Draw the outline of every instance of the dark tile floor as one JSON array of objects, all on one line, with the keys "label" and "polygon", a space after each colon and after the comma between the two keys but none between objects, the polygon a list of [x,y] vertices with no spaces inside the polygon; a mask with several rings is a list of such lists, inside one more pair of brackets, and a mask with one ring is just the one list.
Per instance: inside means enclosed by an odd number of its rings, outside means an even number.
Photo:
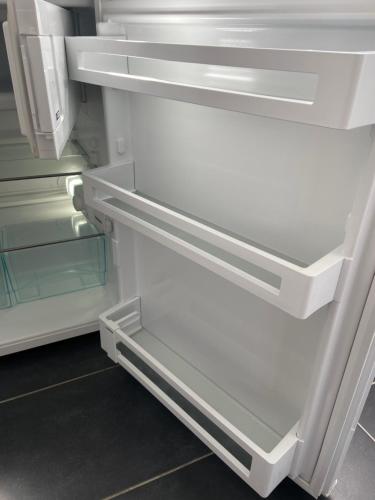
[{"label": "dark tile floor", "polygon": [[[260,500],[258,496],[217,458],[154,398],[122,369],[113,364],[100,349],[98,333],[0,358],[0,500],[86,500],[118,498],[128,500]],[[368,500],[374,498],[375,484],[374,478],[375,448],[374,438],[375,390],[374,386],[357,430],[337,488],[333,496],[334,500]],[[270,496],[270,500],[307,500],[311,498],[291,481],[286,479]]]}]

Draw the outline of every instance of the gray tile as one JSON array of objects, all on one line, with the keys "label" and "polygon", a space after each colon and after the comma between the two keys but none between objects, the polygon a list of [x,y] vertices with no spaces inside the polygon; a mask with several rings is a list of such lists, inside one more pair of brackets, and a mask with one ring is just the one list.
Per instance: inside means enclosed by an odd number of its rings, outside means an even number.
[{"label": "gray tile", "polygon": [[100,346],[99,332],[78,337],[5,356],[0,357],[0,401],[69,379],[114,365]]},{"label": "gray tile", "polygon": [[362,414],[360,418],[360,424],[375,438],[375,385],[372,385],[370,392],[363,410]]},{"label": "gray tile", "polygon": [[[219,459],[215,456],[211,456],[141,487],[118,495],[115,500],[232,500],[262,500],[257,494]],[[290,480],[285,480],[268,498],[272,500],[312,500],[312,497],[305,492]]]},{"label": "gray tile", "polygon": [[358,427],[357,428],[345,460],[338,479],[338,483],[331,497],[334,500],[369,500],[375,498],[375,445],[371,439]]},{"label": "gray tile", "polygon": [[194,436],[167,410],[137,382],[119,366],[110,370],[0,405],[0,498],[12,499],[43,500],[65,499],[94,500],[104,497],[184,463],[207,452],[205,446]]}]

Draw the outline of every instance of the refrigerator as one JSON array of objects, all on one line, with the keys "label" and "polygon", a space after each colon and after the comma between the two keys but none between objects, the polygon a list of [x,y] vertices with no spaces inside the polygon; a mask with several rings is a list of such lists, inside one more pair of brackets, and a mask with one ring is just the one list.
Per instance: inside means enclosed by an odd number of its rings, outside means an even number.
[{"label": "refrigerator", "polygon": [[1,45],[0,106],[0,354],[6,354],[100,329],[101,345],[110,358],[130,373],[262,497],[266,497],[288,476],[314,497],[331,494],[372,381],[375,361],[375,230],[375,9],[371,1],[201,0],[10,0],[0,5],[5,38]]}]

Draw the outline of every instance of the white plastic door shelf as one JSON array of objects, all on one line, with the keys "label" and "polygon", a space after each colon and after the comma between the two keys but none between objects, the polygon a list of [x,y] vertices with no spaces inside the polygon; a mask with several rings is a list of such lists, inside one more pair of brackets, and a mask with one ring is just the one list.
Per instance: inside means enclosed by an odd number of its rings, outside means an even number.
[{"label": "white plastic door shelf", "polygon": [[297,443],[296,429],[298,422],[286,435],[281,436],[236,401],[185,360],[161,342],[151,333],[142,327],[141,312],[141,298],[136,297],[125,303],[121,303],[100,316],[101,341],[103,347],[113,360],[117,362],[128,371],[218,455],[226,463],[241,477],[261,495],[266,496],[291,472],[292,462]]},{"label": "white plastic door shelf", "polygon": [[84,174],[84,196],[87,204],[117,221],[145,235],[175,251],[294,316],[303,319],[334,299],[336,289],[344,258],[339,249],[333,251],[308,267],[299,266],[282,258],[234,237],[214,227],[148,199],[134,192],[133,164],[98,168]]},{"label": "white plastic door shelf", "polygon": [[[325,51],[209,46],[136,41],[102,37],[66,37],[66,44],[70,79],[78,81],[137,92],[231,110],[329,127],[347,129],[375,123],[375,98],[372,91],[372,84],[375,73],[375,53],[370,51],[366,52]],[[266,70],[288,72],[303,75],[310,74],[317,76],[316,94],[306,99],[268,95],[227,90],[171,81],[132,74],[128,70],[127,58],[142,58],[152,60]],[[293,87],[287,94],[293,93]]]}]

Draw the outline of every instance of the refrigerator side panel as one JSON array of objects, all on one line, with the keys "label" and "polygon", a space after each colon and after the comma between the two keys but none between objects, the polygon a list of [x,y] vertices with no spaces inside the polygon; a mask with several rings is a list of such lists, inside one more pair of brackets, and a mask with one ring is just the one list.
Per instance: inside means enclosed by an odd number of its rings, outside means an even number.
[{"label": "refrigerator side panel", "polygon": [[324,495],[329,495],[335,486],[340,468],[343,463],[375,375],[375,278],[374,278],[358,329],[336,401],[331,417],[330,422],[323,444],[320,456],[311,481],[311,487],[314,492],[320,492]]}]

